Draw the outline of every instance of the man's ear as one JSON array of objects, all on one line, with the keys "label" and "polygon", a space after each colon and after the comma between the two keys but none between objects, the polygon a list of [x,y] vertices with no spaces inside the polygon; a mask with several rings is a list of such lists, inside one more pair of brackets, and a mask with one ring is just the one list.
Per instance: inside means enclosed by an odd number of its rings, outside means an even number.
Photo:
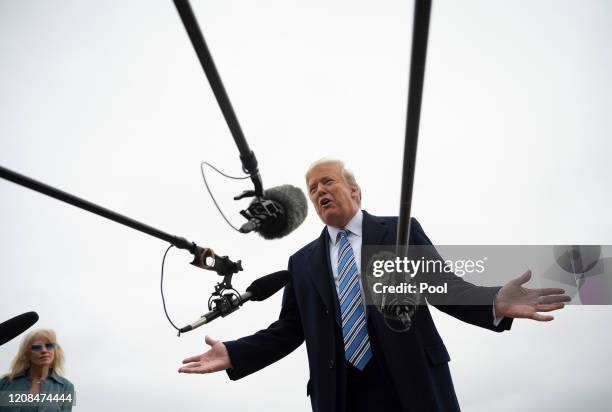
[{"label": "man's ear", "polygon": [[352,185],[351,188],[351,197],[352,197],[356,198],[359,203],[361,203],[361,190],[359,186],[357,185]]}]

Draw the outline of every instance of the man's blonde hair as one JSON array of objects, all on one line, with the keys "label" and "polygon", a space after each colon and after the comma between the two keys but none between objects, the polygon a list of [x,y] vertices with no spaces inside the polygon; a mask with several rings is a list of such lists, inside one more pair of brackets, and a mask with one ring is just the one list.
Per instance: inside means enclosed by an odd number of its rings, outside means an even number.
[{"label": "man's blonde hair", "polygon": [[335,165],[339,167],[344,178],[346,183],[351,186],[357,187],[358,191],[358,197],[359,205],[361,205],[361,190],[352,171],[346,167],[344,162],[338,159],[322,158],[312,163],[309,167],[305,175],[306,183],[308,185],[308,176],[313,169],[319,166],[328,165]]}]

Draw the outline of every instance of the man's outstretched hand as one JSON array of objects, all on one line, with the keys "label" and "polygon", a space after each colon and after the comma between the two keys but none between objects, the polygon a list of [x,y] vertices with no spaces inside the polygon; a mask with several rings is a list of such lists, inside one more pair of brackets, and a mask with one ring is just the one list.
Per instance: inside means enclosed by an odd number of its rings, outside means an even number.
[{"label": "man's outstretched hand", "polygon": [[550,321],[554,319],[553,316],[541,314],[537,312],[549,312],[563,308],[571,299],[563,289],[554,288],[534,289],[529,289],[522,286],[531,279],[531,271],[529,270],[519,277],[510,281],[500,289],[495,300],[495,315],[498,319],[502,317],[519,318],[527,318],[539,321]]},{"label": "man's outstretched hand", "polygon": [[213,339],[206,335],[205,343],[212,347],[205,353],[187,358],[183,360],[184,366],[179,369],[178,372],[183,373],[197,373],[202,374],[207,373],[211,373],[228,369],[232,367],[231,361],[227,350],[223,342]]}]

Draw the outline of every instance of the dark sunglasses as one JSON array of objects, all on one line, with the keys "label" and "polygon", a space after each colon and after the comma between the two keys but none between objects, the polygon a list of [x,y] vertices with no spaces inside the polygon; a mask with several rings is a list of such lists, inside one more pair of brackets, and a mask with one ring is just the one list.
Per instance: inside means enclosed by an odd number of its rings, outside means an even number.
[{"label": "dark sunglasses", "polygon": [[46,350],[50,351],[56,348],[56,344],[54,343],[49,342],[44,344],[32,344],[31,347],[31,351],[35,352],[39,352],[42,351],[43,347],[43,345]]}]

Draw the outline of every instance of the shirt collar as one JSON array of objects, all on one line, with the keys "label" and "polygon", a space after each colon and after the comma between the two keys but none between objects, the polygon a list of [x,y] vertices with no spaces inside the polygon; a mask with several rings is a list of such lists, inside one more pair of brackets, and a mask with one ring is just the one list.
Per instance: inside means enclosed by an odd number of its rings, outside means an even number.
[{"label": "shirt collar", "polygon": [[[54,370],[50,369],[48,373],[47,379],[52,379],[57,382],[60,382],[60,376],[56,374]],[[21,378],[25,378],[30,379],[27,373],[28,373],[29,370],[25,370],[21,372],[20,372],[15,375],[14,379]]]},{"label": "shirt collar", "polygon": [[327,226],[328,235],[330,236],[330,240],[335,244],[337,240],[338,233],[343,229],[356,236],[361,237],[362,235],[363,212],[359,209],[344,228],[338,228],[328,225]]},{"label": "shirt collar", "polygon": [[54,372],[56,371],[52,370],[50,372],[49,370],[48,378],[52,379],[57,382],[60,383],[61,383],[61,379],[59,375]]}]

